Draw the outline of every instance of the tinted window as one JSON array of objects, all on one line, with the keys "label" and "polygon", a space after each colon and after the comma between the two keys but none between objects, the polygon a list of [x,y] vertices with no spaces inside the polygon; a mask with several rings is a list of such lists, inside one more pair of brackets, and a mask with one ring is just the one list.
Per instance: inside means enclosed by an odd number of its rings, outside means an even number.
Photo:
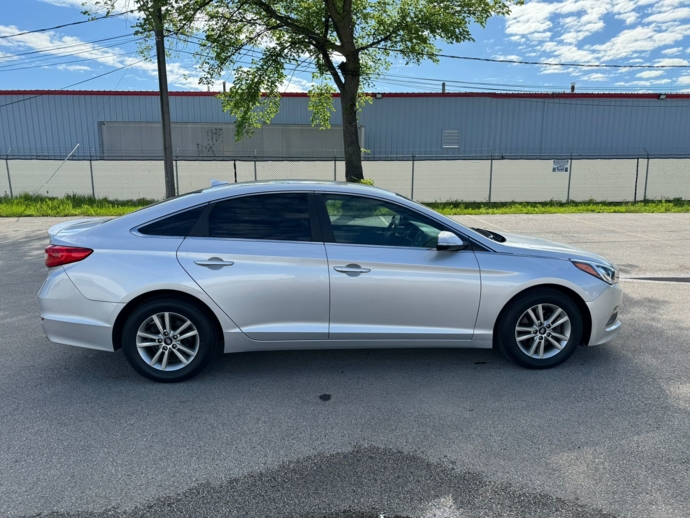
[{"label": "tinted window", "polygon": [[323,195],[331,225],[335,242],[351,244],[435,248],[439,232],[444,229],[439,224],[413,211],[391,203],[369,198],[344,195]]},{"label": "tinted window", "polygon": [[138,230],[139,233],[147,235],[166,236],[176,236],[183,237],[187,236],[206,207],[207,206],[203,205],[192,209],[177,213],[141,227]]},{"label": "tinted window", "polygon": [[312,241],[308,202],[308,195],[304,193],[285,193],[248,196],[241,197],[217,203],[209,216],[209,237],[273,240]]}]

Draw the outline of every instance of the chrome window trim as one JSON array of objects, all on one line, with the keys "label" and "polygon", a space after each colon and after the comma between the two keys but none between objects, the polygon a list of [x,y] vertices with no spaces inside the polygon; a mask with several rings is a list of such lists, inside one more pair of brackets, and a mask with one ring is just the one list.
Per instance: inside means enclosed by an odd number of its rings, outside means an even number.
[{"label": "chrome window trim", "polygon": [[188,236],[183,239],[213,240],[211,241],[229,241],[233,242],[237,241],[241,242],[264,243],[279,243],[302,244],[322,245],[326,244],[322,241],[316,241],[312,240],[304,241],[264,239],[231,238],[220,237],[200,236]]},{"label": "chrome window trim", "polygon": [[[369,248],[392,249],[409,250],[432,251],[438,251],[437,249],[432,247],[428,248],[424,247],[393,246],[383,245],[375,245],[342,243],[338,243],[324,242],[325,245],[330,245],[344,247],[360,247]],[[456,251],[459,252],[472,251],[471,247],[466,247],[468,248]]]}]

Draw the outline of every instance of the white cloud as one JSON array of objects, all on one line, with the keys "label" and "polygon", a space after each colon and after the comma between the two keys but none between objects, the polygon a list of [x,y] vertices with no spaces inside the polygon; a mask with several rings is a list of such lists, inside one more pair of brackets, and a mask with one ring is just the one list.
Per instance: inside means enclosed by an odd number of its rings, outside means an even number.
[{"label": "white cloud", "polygon": [[638,77],[646,79],[657,77],[664,75],[665,71],[658,71],[648,70],[650,71],[646,71],[636,74],[636,77]]},{"label": "white cloud", "polygon": [[690,85],[690,75],[686,75],[678,78],[676,82],[680,85]]},{"label": "white cloud", "polygon": [[553,54],[553,58],[546,58],[542,61],[549,62],[568,62],[593,63],[597,61],[597,55],[587,50],[578,48],[577,46],[573,45],[562,44],[554,42],[547,42],[540,46],[540,50]]},{"label": "white cloud", "polygon": [[655,61],[655,65],[662,66],[686,66],[690,63],[687,60],[678,58],[665,58],[663,59],[658,59]]},{"label": "white cloud", "polygon": [[[41,50],[43,55],[49,55],[65,57],[70,56],[77,56],[81,59],[87,59],[113,68],[130,67],[130,70],[140,70],[152,76],[157,77],[157,68],[155,63],[145,61],[139,56],[127,56],[125,51],[117,48],[107,48],[91,43],[87,43],[76,37],[59,35],[53,32],[27,34],[0,40],[0,46],[10,47],[14,50],[20,51]],[[171,85],[202,90],[206,88],[198,83],[198,74],[196,70],[185,67],[179,63],[168,62],[168,80]],[[19,33],[15,26],[0,26],[0,36]]]},{"label": "white cloud", "polygon": [[614,84],[617,86],[648,86],[669,84],[673,81],[669,79],[664,79],[662,80],[640,80],[625,82],[618,82]]},{"label": "white cloud", "polygon": [[284,93],[287,92],[306,92],[313,86],[312,82],[297,77],[293,77],[290,79],[283,80],[283,84],[279,87],[279,91]]},{"label": "white cloud", "polygon": [[582,77],[583,81],[584,80],[595,82],[601,82],[609,80],[609,76],[605,74],[601,73],[592,73]]},{"label": "white cloud", "polygon": [[[648,63],[654,52],[660,52],[665,56],[672,56],[684,50],[678,44],[690,36],[690,23],[682,23],[690,17],[690,0],[552,0],[527,0],[524,5],[515,7],[507,19],[505,32],[509,38],[528,46],[523,52],[528,55],[539,53],[542,61],[590,63],[614,63],[623,60],[632,63]],[[626,27],[622,30],[610,23],[613,18],[624,21]],[[540,70],[540,74],[564,73],[564,69]],[[682,64],[679,62],[664,62],[668,64]],[[610,31],[615,26],[616,32]]]},{"label": "white cloud", "polygon": [[677,27],[675,31],[666,31],[658,32],[654,27],[648,26],[639,26],[632,29],[625,30],[620,33],[604,44],[594,45],[591,48],[599,53],[602,60],[613,60],[627,57],[636,52],[643,51],[650,51],[660,47],[672,44],[682,39],[686,33],[690,34],[690,26]]},{"label": "white cloud", "polygon": [[[66,7],[77,8],[81,11],[85,9],[91,9],[98,8],[98,4],[94,1],[74,0],[41,0],[39,1],[60,7]],[[115,0],[113,8],[113,13],[119,13],[132,10],[136,7],[135,3],[131,0]]]},{"label": "white cloud", "polygon": [[546,66],[548,67],[543,67],[539,74],[543,75],[554,74],[567,73],[571,75],[576,75],[579,71],[578,69],[573,67],[555,66]]},{"label": "white cloud", "polygon": [[8,53],[0,52],[0,60],[1,58],[2,62],[5,62],[13,60],[18,59],[14,54]]},{"label": "white cloud", "polygon": [[90,67],[82,65],[69,65],[64,64],[56,66],[58,67],[55,68],[62,71],[87,71],[92,70]]},{"label": "white cloud", "polygon": [[553,26],[549,19],[554,10],[555,4],[536,1],[535,2],[528,2],[523,5],[515,6],[512,11],[506,22],[506,33],[515,36],[530,35],[534,33],[544,33]]},{"label": "white cloud", "polygon": [[685,19],[690,18],[690,8],[678,8],[665,11],[652,15],[645,19],[645,22],[674,22],[681,19]]},{"label": "white cloud", "polygon": [[511,61],[519,61],[521,60],[521,56],[517,55],[506,55],[499,54],[491,56],[493,59]]}]

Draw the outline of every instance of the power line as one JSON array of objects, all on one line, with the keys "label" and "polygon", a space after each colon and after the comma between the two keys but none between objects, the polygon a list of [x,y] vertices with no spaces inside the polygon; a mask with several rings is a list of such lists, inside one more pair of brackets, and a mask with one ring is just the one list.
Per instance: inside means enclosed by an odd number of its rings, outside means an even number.
[{"label": "power line", "polygon": [[659,69],[680,68],[690,68],[690,65],[633,65],[613,64],[591,63],[593,64],[579,63],[549,62],[525,61],[519,60],[497,59],[451,55],[439,53],[432,53],[405,51],[398,49],[383,47],[375,47],[379,49],[404,54],[414,54],[427,57],[440,57],[454,59],[476,61],[496,63],[547,66],[570,67],[601,68]]},{"label": "power line", "polygon": [[[143,38],[140,38],[97,47],[98,48],[89,48],[85,50],[53,55],[46,57],[30,58],[19,60],[6,64],[0,66],[0,72],[5,71],[17,70],[22,69],[16,67],[29,68],[27,65],[46,66],[50,66],[54,65],[50,61],[61,59],[87,53],[100,52],[104,50],[139,41]],[[136,51],[120,54],[104,54],[101,58],[110,56],[117,57],[137,52]],[[98,60],[98,57],[92,57],[90,58],[84,58],[76,60],[72,60],[73,62],[80,61],[89,61]],[[64,63],[59,61],[57,64]]]},{"label": "power line", "polygon": [[[80,59],[65,61],[54,63],[50,63],[36,64],[25,66],[12,68],[0,67],[0,73],[5,72],[11,72],[21,70],[33,69],[40,68],[47,68],[58,67],[64,65],[73,63],[77,63],[90,62],[95,61],[100,64],[104,64],[93,58],[84,58]],[[131,52],[117,54],[117,56],[113,56],[118,58],[138,53],[140,51],[133,51]]]},{"label": "power line", "polygon": [[[528,85],[481,82],[461,81],[438,78],[428,78],[391,74],[385,74],[374,80],[377,82],[412,88],[424,87],[428,91],[437,91],[439,83],[459,84],[463,89],[488,91],[524,93],[549,91],[556,92],[569,90],[570,86],[546,85]],[[644,85],[635,87],[580,87],[581,90],[612,90],[616,91],[627,90],[643,90],[655,85]],[[261,57],[262,53],[259,49],[246,49],[245,52],[251,57]],[[314,67],[305,68],[303,62],[298,67],[305,72],[311,72],[316,71]],[[177,49],[176,51],[183,54],[196,55],[196,53]],[[250,65],[252,64],[238,59],[237,63]],[[670,89],[686,89],[678,85],[677,87],[666,87]],[[172,37],[179,41],[184,41],[179,38]],[[191,38],[201,40],[198,36]]]},{"label": "power line", "polygon": [[136,12],[136,9],[132,9],[118,14],[110,15],[69,23],[59,25],[51,27],[27,31],[17,33],[9,35],[0,36],[0,39],[10,38],[24,35],[49,31],[66,27],[78,25],[88,23],[105,19],[119,17],[131,13]]},{"label": "power line", "polygon": [[[127,34],[83,42],[64,45],[44,47],[27,52],[0,57],[0,61],[8,61],[13,60],[17,57],[36,54],[47,53],[53,53],[57,50],[61,50],[71,48],[84,46],[105,41],[109,41],[135,36],[131,33],[127,33]],[[73,54],[71,51],[65,55]],[[124,42],[120,42],[121,45]]]},{"label": "power line", "polygon": [[[65,90],[72,87],[94,80],[127,68],[147,60],[145,58],[140,60],[104,73],[79,82],[68,85],[57,90]],[[49,95],[42,93],[22,99],[14,101],[0,105],[0,108],[19,103],[27,101],[45,95]]]},{"label": "power line", "polygon": [[[518,64],[544,66],[572,67],[593,68],[620,68],[643,69],[651,69],[690,68],[690,64],[686,65],[626,65],[622,64],[584,63],[550,62],[529,61],[502,59],[485,58],[453,55],[438,53],[415,52],[392,48],[379,46],[373,48],[404,54],[414,54],[427,57],[442,57],[444,58],[497,63]],[[189,38],[201,41],[206,41],[205,38],[196,37],[196,36],[187,35],[183,38]],[[180,38],[175,38],[183,42],[185,41]]]}]

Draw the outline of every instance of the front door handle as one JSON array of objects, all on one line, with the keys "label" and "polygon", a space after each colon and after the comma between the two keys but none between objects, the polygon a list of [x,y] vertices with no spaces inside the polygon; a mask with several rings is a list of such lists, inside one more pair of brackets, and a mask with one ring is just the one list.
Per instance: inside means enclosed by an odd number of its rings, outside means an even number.
[{"label": "front door handle", "polygon": [[198,260],[194,261],[196,265],[207,267],[220,267],[231,266],[235,263],[232,261],[226,261],[216,257],[212,257],[207,260]]},{"label": "front door handle", "polygon": [[363,273],[368,273],[372,270],[368,268],[363,268],[356,264],[349,264],[345,266],[340,266],[334,267],[334,270],[339,272],[348,274]]}]

